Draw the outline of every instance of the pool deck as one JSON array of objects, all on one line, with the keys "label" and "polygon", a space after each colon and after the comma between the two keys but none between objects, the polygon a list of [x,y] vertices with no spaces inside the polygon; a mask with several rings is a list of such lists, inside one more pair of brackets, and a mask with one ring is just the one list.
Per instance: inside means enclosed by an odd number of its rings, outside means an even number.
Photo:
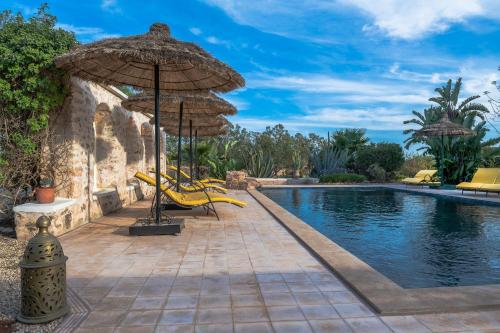
[{"label": "pool deck", "polygon": [[205,216],[198,210],[178,212],[186,217],[186,227],[179,236],[129,236],[127,226],[135,222],[135,218],[146,215],[150,202],[139,202],[60,237],[65,253],[69,257],[67,279],[70,287],[84,303],[87,313],[71,323],[64,322],[68,333],[77,325],[76,333],[131,332],[257,332],[291,333],[296,332],[472,332],[487,332],[500,331],[500,310],[396,316],[380,316],[308,249],[259,203],[248,192],[238,191],[231,194],[250,203],[245,209],[216,203],[221,220],[217,221],[214,216]]}]

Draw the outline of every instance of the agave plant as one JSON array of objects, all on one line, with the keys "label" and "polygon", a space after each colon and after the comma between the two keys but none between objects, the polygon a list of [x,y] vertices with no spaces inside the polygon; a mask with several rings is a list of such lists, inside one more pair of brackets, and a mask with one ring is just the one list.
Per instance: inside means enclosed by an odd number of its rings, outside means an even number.
[{"label": "agave plant", "polygon": [[250,176],[258,178],[268,178],[273,176],[275,167],[274,162],[272,156],[268,153],[266,153],[262,150],[258,149],[251,152],[247,167],[247,171]]},{"label": "agave plant", "polygon": [[311,162],[313,166],[315,173],[319,176],[336,173],[341,173],[346,172],[346,165],[349,158],[349,154],[347,149],[340,149],[330,144],[325,144],[320,151],[316,153],[311,156]]}]

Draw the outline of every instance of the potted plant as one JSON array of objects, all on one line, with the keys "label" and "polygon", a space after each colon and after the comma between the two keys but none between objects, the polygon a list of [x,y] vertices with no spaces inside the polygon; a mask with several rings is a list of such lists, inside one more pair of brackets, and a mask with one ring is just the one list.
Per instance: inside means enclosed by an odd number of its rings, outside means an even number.
[{"label": "potted plant", "polygon": [[35,193],[36,198],[37,202],[42,204],[46,204],[54,202],[55,198],[55,189],[53,180],[50,178],[42,178],[39,182],[39,187],[36,188]]}]

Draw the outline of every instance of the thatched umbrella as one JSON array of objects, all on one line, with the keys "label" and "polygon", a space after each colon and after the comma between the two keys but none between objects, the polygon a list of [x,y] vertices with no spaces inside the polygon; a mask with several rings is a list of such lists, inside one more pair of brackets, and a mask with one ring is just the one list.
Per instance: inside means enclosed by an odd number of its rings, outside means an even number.
[{"label": "thatched umbrella", "polygon": [[[201,92],[197,93],[181,91],[168,91],[160,96],[161,104],[160,108],[161,118],[160,125],[164,127],[173,127],[175,123],[179,123],[177,132],[178,138],[177,179],[177,188],[179,189],[181,182],[180,168],[181,164],[181,136],[179,132],[185,123],[195,127],[202,126],[214,126],[218,127],[230,124],[226,119],[219,115],[234,115],[236,112],[236,108],[228,102],[214,94],[209,92]],[[147,92],[139,95],[131,97],[127,100],[122,102],[122,106],[129,109],[149,114],[153,108],[154,100],[151,94]],[[192,134],[190,140],[191,157],[190,166],[192,172]]]},{"label": "thatched umbrella", "polygon": [[447,112],[444,112],[442,118],[435,123],[427,125],[415,133],[416,136],[425,137],[441,137],[441,153],[440,159],[441,159],[439,171],[441,186],[444,182],[444,136],[466,136],[475,135],[474,131],[466,128],[459,124],[455,123],[450,120]]},{"label": "thatched umbrella", "polygon": [[72,74],[91,81],[115,85],[130,85],[145,89],[154,89],[155,101],[155,132],[156,184],[156,200],[155,219],[157,223],[161,222],[160,191],[160,90],[179,91],[205,91],[226,92],[244,86],[244,80],[235,70],[213,57],[195,44],[179,41],[171,37],[169,27],[164,24],[156,23],[151,26],[148,33],[141,35],[118,38],[112,38],[78,46],[66,54],[57,58],[56,63],[59,67],[67,70]]}]

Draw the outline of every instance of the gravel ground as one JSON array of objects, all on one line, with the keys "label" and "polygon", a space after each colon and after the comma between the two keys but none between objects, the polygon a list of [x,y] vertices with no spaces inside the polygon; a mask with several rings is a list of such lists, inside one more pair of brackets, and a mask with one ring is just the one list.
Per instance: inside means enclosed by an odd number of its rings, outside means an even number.
[{"label": "gravel ground", "polygon": [[[18,264],[23,253],[26,243],[20,242],[13,238],[0,235],[0,323],[14,323],[16,315],[20,312],[20,272]],[[43,325],[25,325],[17,322],[13,324],[13,332],[19,333],[24,332],[48,333],[52,332],[62,319],[59,319]]]}]

